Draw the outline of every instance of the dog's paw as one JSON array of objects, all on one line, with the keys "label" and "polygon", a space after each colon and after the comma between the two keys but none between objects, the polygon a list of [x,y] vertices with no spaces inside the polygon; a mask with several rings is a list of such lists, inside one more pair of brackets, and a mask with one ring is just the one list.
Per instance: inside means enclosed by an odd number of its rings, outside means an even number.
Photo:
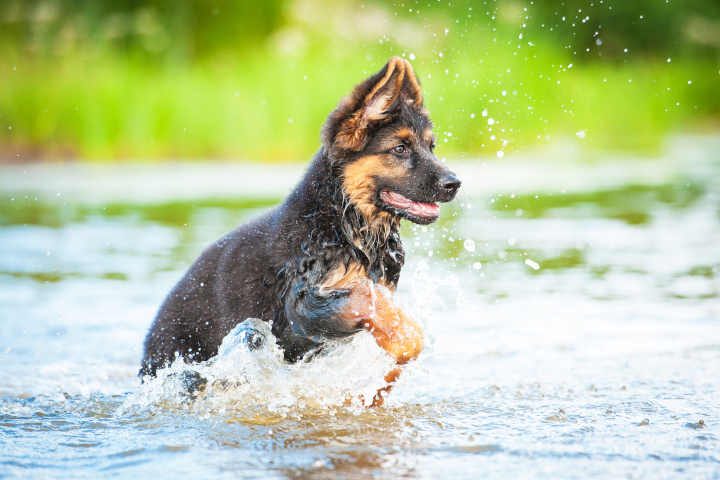
[{"label": "dog's paw", "polygon": [[418,323],[404,312],[401,307],[394,303],[391,292],[378,286],[377,291],[378,295],[375,303],[376,313],[374,317],[367,322],[365,326],[374,336],[377,344],[382,348],[400,364],[404,364],[416,358],[424,348],[423,333]]}]

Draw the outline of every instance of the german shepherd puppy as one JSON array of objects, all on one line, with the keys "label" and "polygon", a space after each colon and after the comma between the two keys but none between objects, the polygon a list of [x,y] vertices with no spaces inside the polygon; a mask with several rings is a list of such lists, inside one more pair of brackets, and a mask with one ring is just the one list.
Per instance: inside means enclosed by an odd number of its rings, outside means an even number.
[{"label": "german shepherd puppy", "polygon": [[[345,337],[363,329],[370,331],[378,344],[401,365],[417,357],[423,347],[422,329],[394,303],[393,298],[405,256],[398,232],[401,219],[427,225],[438,219],[440,207],[435,203],[453,201],[462,181],[433,154],[435,139],[427,110],[423,106],[420,84],[409,62],[395,56],[377,73],[355,87],[326,120],[322,130],[322,145],[301,182],[282,204],[224,236],[205,250],[165,299],[145,341],[141,375],[152,375],[178,357],[199,363],[215,356],[225,335],[249,317],[268,321],[286,360],[292,363],[321,348],[325,340]],[[385,377],[388,392],[400,372],[399,367]],[[382,404],[382,392],[378,392],[373,404]]]}]

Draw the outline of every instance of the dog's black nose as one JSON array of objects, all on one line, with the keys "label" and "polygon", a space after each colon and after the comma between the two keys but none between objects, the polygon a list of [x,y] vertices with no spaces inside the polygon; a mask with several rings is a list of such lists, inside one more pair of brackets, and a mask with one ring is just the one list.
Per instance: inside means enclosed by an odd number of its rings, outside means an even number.
[{"label": "dog's black nose", "polygon": [[453,173],[449,173],[442,176],[439,180],[439,184],[442,189],[447,192],[454,192],[458,190],[462,183],[460,179]]}]

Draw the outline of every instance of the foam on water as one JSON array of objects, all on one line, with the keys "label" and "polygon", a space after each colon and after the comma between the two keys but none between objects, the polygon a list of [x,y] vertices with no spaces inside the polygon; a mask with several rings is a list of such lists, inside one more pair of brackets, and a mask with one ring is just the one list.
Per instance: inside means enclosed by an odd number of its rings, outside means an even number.
[{"label": "foam on water", "polygon": [[[448,206],[440,223],[429,227],[403,227],[407,261],[396,298],[423,327],[426,346],[418,361],[410,363],[382,408],[361,408],[359,398],[373,396],[391,362],[366,332],[333,344],[309,363],[285,364],[265,325],[252,320],[228,336],[218,357],[202,365],[177,363],[140,386],[137,376],[143,340],[158,304],[204,245],[256,212],[255,207],[181,205],[177,223],[163,223],[154,204],[104,211],[62,204],[27,199],[27,216],[11,204],[0,234],[0,478],[212,477],[217,478],[558,478],[717,478],[720,464],[720,383],[720,312],[719,142],[705,147],[708,161],[655,187],[634,187],[615,172],[629,170],[626,161],[599,165],[595,177],[579,164],[576,177],[601,189],[589,194],[570,194],[577,185],[543,163],[544,178],[504,164],[508,179],[514,171],[528,182],[498,184],[497,171],[475,169],[500,192],[477,194],[471,209]],[[672,156],[674,164],[692,167],[688,154],[701,145],[695,138]],[[664,163],[645,163],[640,171],[652,180]],[[246,340],[252,329],[267,341],[255,351]],[[159,169],[153,183],[167,182],[167,169]],[[466,238],[474,241],[474,252],[463,247]],[[536,271],[524,262],[529,258],[541,267]],[[356,401],[349,409],[344,404],[347,394]],[[176,212],[177,203],[166,204],[167,212]]]},{"label": "foam on water", "polygon": [[392,359],[379,348],[370,334],[362,331],[346,339],[326,342],[323,351],[293,365],[284,360],[282,351],[277,345],[268,324],[258,319],[248,319],[233,329],[224,339],[217,356],[201,364],[188,364],[179,359],[171,366],[159,371],[156,378],[146,377],[142,387],[124,402],[117,413],[146,408],[162,407],[167,409],[182,408],[205,414],[230,412],[240,416],[247,411],[257,416],[259,410],[268,414],[285,416],[292,410],[311,408],[327,408],[341,406],[349,402],[356,407],[369,404],[378,390],[386,385],[383,378],[395,366]]}]

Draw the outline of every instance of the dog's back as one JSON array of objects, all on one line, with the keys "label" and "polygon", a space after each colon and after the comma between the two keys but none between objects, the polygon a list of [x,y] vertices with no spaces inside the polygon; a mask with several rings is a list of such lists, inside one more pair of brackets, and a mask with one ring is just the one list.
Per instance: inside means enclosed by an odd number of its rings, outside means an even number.
[{"label": "dog's back", "polygon": [[[157,369],[170,364],[178,356],[194,362],[204,361],[216,355],[223,338],[239,323],[250,317],[271,321],[277,312],[277,290],[282,277],[282,269],[290,259],[298,256],[299,242],[294,239],[307,237],[308,223],[301,218],[307,209],[304,192],[297,191],[282,204],[256,219],[237,228],[209,246],[200,256],[164,300],[145,342],[141,375],[155,375]],[[298,347],[311,348],[315,342],[302,342],[293,348],[294,342],[287,341],[285,332],[278,340],[286,349],[286,356],[293,357],[299,354]]]},{"label": "dog's back", "polygon": [[238,323],[237,319],[250,317],[261,318],[270,292],[263,288],[258,288],[257,274],[251,276],[246,273],[257,272],[263,268],[264,256],[263,249],[257,247],[258,243],[244,241],[249,232],[266,229],[276,215],[272,212],[267,215],[228,234],[206,249],[167,296],[160,309],[146,339],[141,375],[155,375],[157,369],[170,364],[178,356],[193,361],[204,361],[216,354],[223,337]]}]

